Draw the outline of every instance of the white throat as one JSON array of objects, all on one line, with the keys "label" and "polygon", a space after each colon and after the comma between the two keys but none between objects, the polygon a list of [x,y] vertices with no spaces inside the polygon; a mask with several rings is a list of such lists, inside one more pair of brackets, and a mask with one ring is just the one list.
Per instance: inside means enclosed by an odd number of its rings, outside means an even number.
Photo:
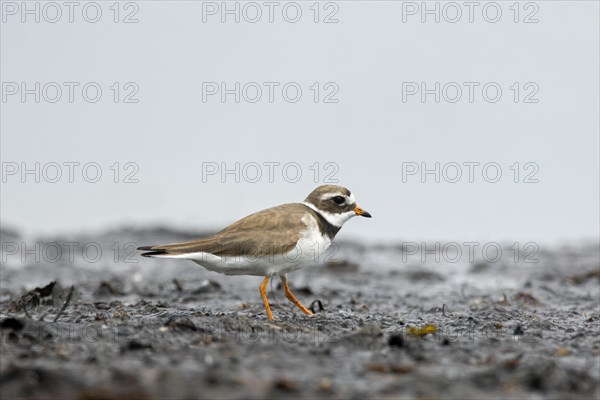
[{"label": "white throat", "polygon": [[312,204],[307,202],[301,203],[307,206],[312,209],[323,217],[327,222],[336,227],[341,228],[345,222],[357,215],[353,210],[343,213],[332,213],[319,209]]}]

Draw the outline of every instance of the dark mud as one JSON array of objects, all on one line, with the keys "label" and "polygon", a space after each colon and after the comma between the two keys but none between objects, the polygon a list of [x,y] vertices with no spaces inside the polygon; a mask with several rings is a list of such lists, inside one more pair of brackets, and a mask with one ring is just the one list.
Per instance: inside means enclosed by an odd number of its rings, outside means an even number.
[{"label": "dark mud", "polygon": [[[531,264],[511,255],[494,262],[463,257],[457,262],[409,254],[404,246],[367,246],[341,241],[339,251],[325,263],[288,275],[293,289],[301,302],[319,312],[307,318],[285,300],[276,280],[268,294],[276,320],[267,321],[258,292],[260,277],[226,277],[205,271],[189,261],[143,259],[131,251],[137,245],[176,241],[195,236],[166,230],[144,231],[128,230],[87,237],[37,240],[47,252],[38,258],[6,246],[5,242],[35,244],[13,234],[3,236],[0,302],[1,355],[0,394],[2,398],[63,398],[68,399],[153,398],[449,398],[589,399],[600,396],[600,267],[598,243],[580,244],[540,250]],[[100,258],[80,252],[86,246],[90,253],[95,242],[102,250]],[[59,259],[48,244],[57,242],[64,251]]]}]

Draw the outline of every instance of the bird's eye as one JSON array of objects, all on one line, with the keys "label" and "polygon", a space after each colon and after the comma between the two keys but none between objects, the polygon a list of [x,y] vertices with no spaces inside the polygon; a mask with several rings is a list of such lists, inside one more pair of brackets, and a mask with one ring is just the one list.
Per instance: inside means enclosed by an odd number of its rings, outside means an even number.
[{"label": "bird's eye", "polygon": [[344,203],[345,199],[343,196],[336,196],[331,199],[337,204],[340,205]]}]

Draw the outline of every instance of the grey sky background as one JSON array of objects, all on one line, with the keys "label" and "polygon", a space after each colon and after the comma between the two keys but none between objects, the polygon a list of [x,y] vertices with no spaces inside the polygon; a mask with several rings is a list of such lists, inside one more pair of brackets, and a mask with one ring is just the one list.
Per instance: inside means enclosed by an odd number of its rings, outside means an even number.
[{"label": "grey sky background", "polygon": [[[98,183],[87,183],[77,167],[71,184],[64,166],[58,183],[19,174],[3,176],[1,195],[1,226],[15,228],[27,234],[66,234],[128,225],[143,226],[162,224],[188,229],[216,229],[254,211],[285,202],[300,201],[335,168],[334,178],[354,192],[359,204],[374,215],[372,220],[350,220],[339,237],[391,242],[405,240],[491,240],[555,242],[562,240],[599,239],[599,3],[595,1],[537,1],[532,9],[521,4],[517,24],[511,2],[498,2],[503,14],[497,23],[486,22],[481,13],[486,1],[474,10],[474,22],[469,24],[466,6],[458,23],[435,22],[430,14],[422,24],[421,14],[407,15],[408,2],[336,2],[319,4],[319,23],[314,22],[313,2],[298,2],[303,14],[297,23],[286,22],[282,15],[283,1],[275,8],[273,24],[268,22],[268,7],[260,6],[264,16],[257,23],[235,22],[230,14],[222,24],[220,14],[203,16],[203,2],[136,1],[136,7],[121,5],[118,24],[113,21],[112,2],[99,2],[103,17],[95,24],[82,18],[83,1],[69,24],[66,6],[58,23],[21,21],[21,14],[11,15],[2,1],[1,48],[1,158],[5,173],[7,166],[73,162],[100,164],[103,176]],[[474,182],[468,182],[466,166],[459,182],[435,181],[431,174],[423,184],[419,174],[402,179],[403,163],[456,163],[499,163],[503,176],[496,184],[484,181],[480,166],[475,169]],[[203,102],[203,82],[234,84],[280,82],[270,103],[266,85],[258,103],[210,96]],[[461,99],[454,103],[428,95],[423,103],[418,94],[403,101],[403,82],[425,82],[430,89],[437,82],[478,82],[472,104],[464,85]],[[219,174],[202,179],[203,163],[225,163],[231,168],[236,164],[280,162],[270,183],[264,166],[258,183]],[[59,102],[34,101],[33,96],[6,95],[11,82],[19,84],[79,82],[71,104],[65,85]],[[83,100],[81,86],[95,81],[104,91],[96,104]],[[294,104],[282,98],[281,87],[293,81],[303,89],[301,99]],[[502,96],[495,104],[482,98],[481,87],[491,81],[502,87]],[[281,165],[297,162],[303,177],[291,184],[295,172],[283,177]],[[124,183],[126,162],[136,163],[138,183]],[[136,103],[123,103],[128,81],[137,84]],[[336,103],[324,103],[327,82],[337,84]],[[540,89],[533,97],[538,103],[524,103],[527,82]],[[524,169],[525,162],[537,166],[536,183],[522,182],[533,169]],[[121,99],[115,104],[110,86],[118,81]],[[138,23],[122,23],[123,17],[134,10]],[[338,23],[323,23],[322,19],[333,11]],[[114,183],[113,163],[119,162],[119,183]],[[519,162],[519,182],[515,184],[512,164]],[[520,91],[517,103],[510,87],[517,81]],[[315,104],[313,82],[319,82],[320,98]],[[320,164],[318,181],[309,167]],[[527,14],[540,22],[523,23]]]}]

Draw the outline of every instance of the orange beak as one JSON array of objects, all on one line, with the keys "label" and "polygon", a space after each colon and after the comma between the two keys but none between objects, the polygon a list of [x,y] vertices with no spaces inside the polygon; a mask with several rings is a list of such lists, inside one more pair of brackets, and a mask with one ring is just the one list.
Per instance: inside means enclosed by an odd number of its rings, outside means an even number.
[{"label": "orange beak", "polygon": [[356,207],[354,210],[354,211],[356,215],[365,217],[370,218],[372,217],[370,213],[364,210],[359,207]]}]

